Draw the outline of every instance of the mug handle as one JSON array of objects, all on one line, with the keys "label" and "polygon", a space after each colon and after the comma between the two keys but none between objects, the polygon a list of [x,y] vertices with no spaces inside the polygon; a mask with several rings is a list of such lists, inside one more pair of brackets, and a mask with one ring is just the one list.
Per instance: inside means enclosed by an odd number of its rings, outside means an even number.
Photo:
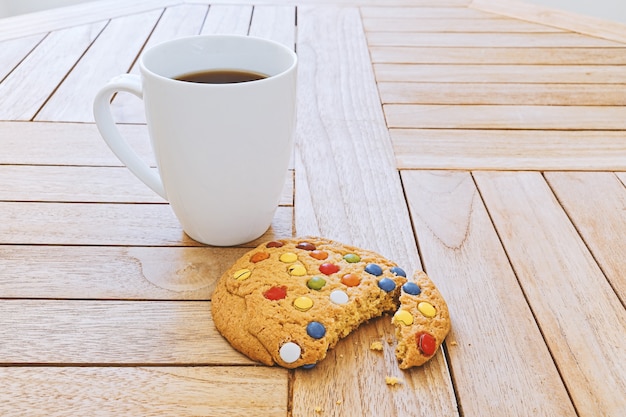
[{"label": "mug handle", "polygon": [[99,91],[95,97],[93,107],[94,116],[97,127],[102,137],[113,152],[119,159],[132,173],[149,187],[163,198],[167,200],[166,194],[161,179],[158,174],[145,163],[129,145],[127,141],[122,137],[117,128],[111,112],[110,103],[113,95],[120,91],[131,93],[143,100],[142,86],[140,76],[133,74],[122,74],[112,79],[104,86]]}]

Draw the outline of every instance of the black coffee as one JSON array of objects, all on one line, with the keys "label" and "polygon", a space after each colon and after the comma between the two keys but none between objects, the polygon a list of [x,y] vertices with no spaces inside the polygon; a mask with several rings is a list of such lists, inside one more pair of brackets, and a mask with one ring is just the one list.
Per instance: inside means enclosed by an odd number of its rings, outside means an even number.
[{"label": "black coffee", "polygon": [[206,70],[184,74],[173,78],[177,80],[196,83],[218,84],[239,83],[253,81],[267,78],[267,75],[260,73],[245,70],[223,69],[216,70]]}]

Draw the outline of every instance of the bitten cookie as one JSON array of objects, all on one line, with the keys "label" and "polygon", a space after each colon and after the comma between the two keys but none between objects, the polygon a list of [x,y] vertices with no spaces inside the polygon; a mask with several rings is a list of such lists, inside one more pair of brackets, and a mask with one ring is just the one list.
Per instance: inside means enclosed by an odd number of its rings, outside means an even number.
[{"label": "bitten cookie", "polygon": [[394,263],[373,252],[319,238],[274,241],[263,244],[240,258],[221,278],[212,297],[212,314],[216,327],[232,346],[252,359],[268,365],[277,364],[286,368],[309,367],[324,359],[328,350],[362,323],[383,313],[396,310],[400,288],[406,281],[406,273]]},{"label": "bitten cookie", "polygon": [[401,286],[400,307],[394,315],[392,321],[395,326],[398,343],[396,347],[396,355],[401,369],[422,365],[434,355],[450,330],[450,321],[448,309],[445,301],[434,284],[424,272],[418,271],[413,278]]}]

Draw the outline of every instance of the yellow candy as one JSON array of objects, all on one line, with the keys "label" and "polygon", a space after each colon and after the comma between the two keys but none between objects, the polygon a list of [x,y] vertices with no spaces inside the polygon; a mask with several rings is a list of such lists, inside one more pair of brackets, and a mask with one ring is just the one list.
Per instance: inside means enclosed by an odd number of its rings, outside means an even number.
[{"label": "yellow candy", "polygon": [[279,260],[284,263],[291,263],[295,262],[298,258],[296,254],[295,253],[287,252],[280,256]]},{"label": "yellow candy", "polygon": [[422,314],[423,315],[428,318],[432,318],[435,317],[436,313],[436,308],[435,310],[434,306],[427,302],[420,302],[418,305],[418,309]]},{"label": "yellow candy", "polygon": [[296,299],[293,304],[295,308],[301,311],[306,311],[310,309],[313,305],[313,300],[308,297],[303,296]]},{"label": "yellow candy", "polygon": [[248,279],[251,275],[251,271],[247,269],[242,269],[237,271],[233,274],[233,278],[239,281],[242,281]]},{"label": "yellow candy", "polygon": [[398,310],[395,314],[393,318],[394,321],[399,322],[403,324],[408,326],[412,324],[414,320],[412,314],[407,311],[403,310]]},{"label": "yellow candy", "polygon": [[290,265],[288,269],[289,274],[293,276],[302,276],[306,275],[306,268],[302,265]]}]

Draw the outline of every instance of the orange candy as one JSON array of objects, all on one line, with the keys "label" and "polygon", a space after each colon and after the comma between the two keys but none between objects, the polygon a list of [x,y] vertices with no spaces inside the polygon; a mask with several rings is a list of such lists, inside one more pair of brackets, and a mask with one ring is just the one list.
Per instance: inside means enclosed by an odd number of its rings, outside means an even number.
[{"label": "orange candy", "polygon": [[341,278],[341,282],[345,285],[349,287],[354,287],[359,285],[361,280],[359,276],[355,274],[346,274]]}]

